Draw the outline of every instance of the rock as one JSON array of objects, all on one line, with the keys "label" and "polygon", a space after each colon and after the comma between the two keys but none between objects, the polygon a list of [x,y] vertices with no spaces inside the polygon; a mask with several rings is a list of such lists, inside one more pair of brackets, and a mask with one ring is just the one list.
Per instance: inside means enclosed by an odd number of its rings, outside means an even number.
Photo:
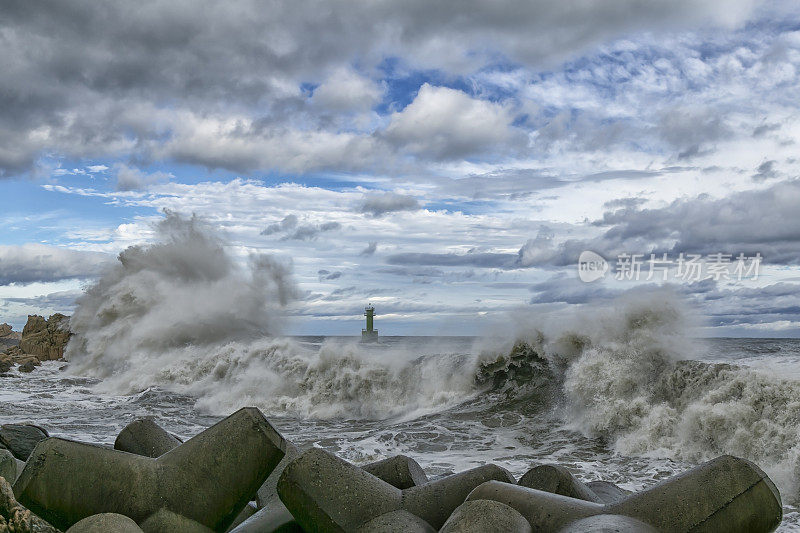
[{"label": "rock", "polygon": [[436,533],[435,529],[422,519],[407,511],[402,510],[398,510],[383,514],[369,521],[355,531],[358,533]]},{"label": "rock", "polygon": [[319,448],[311,448],[303,452],[285,468],[278,482],[277,490],[281,500],[304,530],[324,533],[329,532],[354,531],[374,518],[386,513],[398,510],[402,501],[400,490],[357,467]]},{"label": "rock", "polygon": [[9,372],[13,366],[13,364],[10,358],[11,357],[4,358],[0,355],[0,374],[5,374]]},{"label": "rock", "polygon": [[126,516],[114,513],[102,513],[87,517],[78,522],[67,530],[66,533],[142,533],[142,529],[133,520]]},{"label": "rock", "polygon": [[500,533],[531,533],[531,527],[527,520],[516,510],[498,501],[486,500],[472,500],[464,503],[454,511],[440,530],[440,533],[482,533],[488,531]]},{"label": "rock", "polygon": [[160,509],[141,523],[141,530],[145,533],[162,533],[169,532],[192,533],[213,533],[213,530],[195,521],[166,509]]},{"label": "rock", "polygon": [[159,426],[152,419],[142,418],[130,423],[121,431],[114,443],[114,449],[153,458],[163,455],[181,444],[178,439]]},{"label": "rock", "polygon": [[[602,504],[494,481],[483,484],[470,493],[468,500],[492,500],[501,502],[513,508],[526,518],[534,531],[604,531],[617,529],[621,531],[723,531],[731,533],[757,533],[773,531],[780,523],[782,515],[780,495],[771,480],[755,465],[748,461],[730,456],[722,456],[640,492],[630,495],[615,503]],[[621,515],[621,517],[594,518],[583,522],[578,521],[599,515]],[[582,524],[595,529],[582,529],[574,523]]]},{"label": "rock", "polygon": [[423,470],[416,461],[407,456],[399,455],[365,465],[362,468],[366,471],[399,489],[404,489],[424,484],[428,482],[428,478]]},{"label": "rock", "polygon": [[21,373],[29,373],[34,371],[39,364],[35,358],[32,358],[22,363],[18,366],[18,371]]},{"label": "rock", "polygon": [[22,331],[22,336],[19,343],[19,347],[23,352],[35,355],[41,360],[57,360],[63,357],[65,347],[71,335],[68,323],[69,317],[56,313],[47,320],[37,315],[29,315],[28,320]]},{"label": "rock", "polygon": [[162,509],[186,518],[216,531],[224,531],[233,521],[284,455],[285,442],[257,408],[243,408],[159,458],[151,458],[58,438],[51,438],[39,443],[15,486],[19,501],[64,530],[87,516],[104,512],[114,512],[130,517],[146,531],[144,522]]},{"label": "rock", "polygon": [[0,324],[0,350],[1,350],[7,347],[13,347],[18,345],[21,337],[21,333],[12,331],[12,327],[8,324],[4,323],[5,324]]},{"label": "rock", "polygon": [[0,427],[0,447],[7,449],[18,459],[22,461],[27,461],[32,451],[39,442],[49,437],[48,432],[43,428],[30,424],[5,424]]},{"label": "rock", "polygon": [[518,485],[538,490],[544,491],[593,502],[599,502],[600,500],[596,494],[573,475],[564,466],[547,464],[537,466],[531,469],[522,476],[518,482]]},{"label": "rock", "polygon": [[586,483],[586,486],[598,497],[600,502],[605,503],[614,503],[623,499],[632,493],[630,491],[623,489],[613,483],[605,481],[594,481]]},{"label": "rock", "polygon": [[11,486],[4,478],[0,478],[0,532],[27,533],[60,533],[44,520],[32,513],[16,500]]},{"label": "rock", "polygon": [[10,483],[14,483],[24,467],[24,463],[15,458],[9,450],[5,449],[0,449],[0,476]]},{"label": "rock", "polygon": [[488,464],[462,472],[416,487],[404,490],[402,496],[402,508],[409,511],[425,520],[432,526],[437,529],[441,528],[453,511],[464,502],[466,498],[473,489],[486,481],[495,480],[510,483],[515,483],[514,477],[506,470],[493,464]]}]

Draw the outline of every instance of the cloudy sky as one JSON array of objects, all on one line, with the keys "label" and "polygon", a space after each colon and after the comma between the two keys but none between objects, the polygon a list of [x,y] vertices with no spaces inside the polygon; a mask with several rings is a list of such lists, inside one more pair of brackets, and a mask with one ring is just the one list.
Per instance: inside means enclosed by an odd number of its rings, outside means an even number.
[{"label": "cloudy sky", "polygon": [[[378,308],[378,327],[385,334],[475,334],[512,313],[552,313],[665,283],[703,311],[709,335],[800,336],[800,9],[795,2],[757,2],[748,0],[462,1],[209,2],[194,0],[123,2],[1,0],[0,47],[0,319],[21,328],[28,313],[71,312],[75,297],[127,246],[148,241],[164,209],[204,217],[224,233],[231,254],[244,260],[253,252],[270,253],[291,266],[301,291],[287,322],[290,333],[358,334],[367,301]],[[609,261],[607,276],[590,283],[579,280],[577,262],[581,250],[592,250]],[[757,276],[736,277],[733,266],[738,256],[762,258]],[[625,254],[643,259],[641,279],[619,279]],[[703,275],[687,277],[677,261],[699,255]],[[715,253],[731,258],[729,276],[709,268]],[[673,267],[648,276],[651,252]]]}]

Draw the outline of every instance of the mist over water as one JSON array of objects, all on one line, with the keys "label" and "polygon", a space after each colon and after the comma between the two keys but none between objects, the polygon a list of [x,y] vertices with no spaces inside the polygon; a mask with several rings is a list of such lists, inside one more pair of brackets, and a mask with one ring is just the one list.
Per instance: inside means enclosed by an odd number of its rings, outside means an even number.
[{"label": "mist over water", "polygon": [[723,359],[709,363],[705,343],[696,339],[697,316],[676,296],[667,290],[631,295],[605,306],[588,306],[561,316],[531,316],[520,322],[517,332],[498,338],[484,338],[455,348],[444,341],[361,344],[355,340],[329,339],[316,343],[280,336],[284,307],[296,293],[289,269],[267,256],[251,256],[243,267],[227,253],[220,237],[201,220],[167,213],[152,244],[131,247],[120,254],[118,263],[85,292],[70,322],[75,335],[66,351],[71,374],[100,378],[94,389],[113,395],[137,394],[154,387],[189,395],[199,411],[222,416],[242,406],[255,405],[271,416],[323,421],[359,420],[363,426],[392,428],[400,424],[433,424],[435,428],[458,421],[467,433],[509,423],[518,439],[544,430],[530,422],[538,417],[553,421],[556,430],[602,442],[609,450],[624,457],[661,458],[693,463],[728,453],[754,460],[776,481],[786,502],[796,502],[800,475],[800,382]]}]

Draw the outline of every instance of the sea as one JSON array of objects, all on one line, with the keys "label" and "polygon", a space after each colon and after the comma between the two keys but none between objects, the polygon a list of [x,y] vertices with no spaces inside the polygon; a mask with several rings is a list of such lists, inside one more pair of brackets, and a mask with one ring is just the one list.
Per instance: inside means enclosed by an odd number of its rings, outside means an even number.
[{"label": "sea", "polygon": [[725,338],[703,339],[677,336],[676,315],[669,308],[637,305],[620,310],[612,320],[549,332],[538,328],[512,338],[472,337],[382,337],[367,344],[354,337],[268,337],[200,344],[182,343],[166,348],[139,343],[123,363],[76,344],[69,349],[69,362],[47,362],[31,374],[12,373],[0,379],[0,422],[34,423],[45,427],[52,435],[111,447],[119,430],[138,417],[148,417],[185,440],[242,406],[258,406],[284,436],[300,446],[317,445],[359,465],[401,453],[415,458],[432,478],[492,462],[519,476],[538,463],[562,464],[584,481],[607,480],[635,492],[726,452],[753,460],[775,480],[783,498],[784,518],[779,531],[800,531],[798,484],[800,468],[800,339]]}]

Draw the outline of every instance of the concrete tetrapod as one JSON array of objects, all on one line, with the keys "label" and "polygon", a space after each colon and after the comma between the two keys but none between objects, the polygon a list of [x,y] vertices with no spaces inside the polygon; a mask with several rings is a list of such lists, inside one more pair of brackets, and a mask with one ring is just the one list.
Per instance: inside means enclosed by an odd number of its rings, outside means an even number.
[{"label": "concrete tetrapod", "polygon": [[[176,437],[162,428],[151,419],[140,418],[127,425],[120,433],[114,443],[114,449],[148,457],[156,458],[170,451],[180,445],[181,441]],[[196,526],[180,521],[181,528],[172,522],[186,519],[168,514],[159,511],[144,522],[150,530],[186,529],[206,526]],[[238,525],[254,514],[255,510],[247,504],[234,520],[231,529]],[[287,460],[285,455],[280,464]]]},{"label": "concrete tetrapod", "polygon": [[527,519],[534,531],[577,531],[573,522],[598,515],[621,515],[616,524],[614,516],[587,521],[593,523],[613,524],[625,531],[635,531],[635,521],[640,521],[652,529],[663,532],[701,532],[756,533],[773,531],[780,523],[782,515],[780,495],[771,480],[755,465],[748,461],[730,456],[722,456],[642,491],[629,496],[616,503],[603,505],[532,489],[492,481],[485,483],[470,493],[468,500],[496,500],[514,508]]},{"label": "concrete tetrapod", "polygon": [[405,489],[416,486],[422,485],[428,482],[428,478],[423,470],[415,460],[407,456],[399,455],[362,466],[365,471],[400,489]]},{"label": "concrete tetrapod", "polygon": [[544,464],[532,468],[521,477],[517,484],[525,487],[561,495],[592,502],[599,502],[601,501],[595,493],[568,471],[565,467],[558,465]]},{"label": "concrete tetrapod", "polygon": [[256,408],[243,408],[169,452],[155,459],[81,443],[55,438],[51,438],[39,443],[13,489],[19,501],[60,529],[66,529],[84,517],[105,512],[115,512],[129,517],[140,524],[163,508],[214,530],[225,530],[231,523],[284,455],[285,441]]},{"label": "concrete tetrapod", "polygon": [[231,533],[257,533],[278,531],[283,532],[302,531],[292,515],[286,508],[278,496],[277,489],[278,481],[283,471],[300,453],[299,449],[286,440],[286,452],[283,458],[267,478],[257,492],[256,499],[258,511],[249,517],[231,531]]},{"label": "concrete tetrapod", "polygon": [[496,465],[488,464],[465,471],[416,487],[404,490],[402,494],[402,507],[425,520],[436,529],[441,528],[455,509],[462,504],[473,489],[486,481],[494,480],[509,483],[515,483],[513,476],[506,470]]},{"label": "concrete tetrapod", "polygon": [[162,508],[158,511],[139,524],[144,533],[161,533],[170,532],[193,533],[213,533],[213,530],[199,523],[184,516]]},{"label": "concrete tetrapod", "polygon": [[366,523],[356,530],[356,533],[436,533],[436,530],[421,518],[405,510],[396,510],[376,517]]},{"label": "concrete tetrapod", "polygon": [[276,498],[269,503],[229,532],[232,533],[301,533],[304,531],[297,522],[294,517],[280,500]]},{"label": "concrete tetrapod", "polygon": [[4,478],[8,483],[13,484],[21,473],[25,463],[20,461],[14,457],[12,453],[8,450],[0,448],[0,477]]},{"label": "concrete tetrapod", "polygon": [[660,533],[655,528],[637,519],[622,515],[616,515],[602,514],[581,519],[573,522],[558,532],[561,533]]},{"label": "concrete tetrapod", "polygon": [[621,488],[615,484],[607,481],[594,481],[586,483],[586,487],[589,489],[598,497],[600,502],[605,503],[615,503],[627,497],[632,492]]},{"label": "concrete tetrapod", "polygon": [[107,533],[111,532],[118,533],[143,533],[142,529],[131,519],[123,515],[112,513],[102,513],[85,518],[81,520],[68,529],[66,533]]},{"label": "concrete tetrapod", "polygon": [[516,510],[498,501],[486,500],[471,500],[464,503],[454,511],[440,530],[440,533],[482,533],[489,531],[496,533],[531,533],[531,527],[527,520]]},{"label": "concrete tetrapod", "polygon": [[159,457],[180,445],[181,441],[159,426],[153,420],[141,418],[134,421],[127,425],[120,433],[114,443],[114,449],[153,458]]},{"label": "concrete tetrapod", "polygon": [[5,424],[0,427],[0,448],[7,448],[18,460],[27,461],[32,451],[39,442],[49,437],[48,433],[44,428],[31,424]]},{"label": "concrete tetrapod", "polygon": [[[305,451],[294,461],[287,466],[278,483],[278,492],[281,499],[303,529],[310,531],[353,531],[382,515],[399,510],[407,511],[422,519],[435,529],[441,527],[455,508],[461,504],[473,488],[488,480],[497,479],[513,483],[513,477],[505,470],[494,465],[486,465],[419,486],[410,488],[402,491],[356,466],[318,448],[312,448]],[[392,515],[398,519],[406,516],[403,512]]]},{"label": "concrete tetrapod", "polygon": [[330,532],[353,531],[378,516],[400,509],[401,491],[354,465],[318,448],[310,448],[302,453],[286,467],[278,482],[277,490],[281,500],[304,530],[323,533]]}]

